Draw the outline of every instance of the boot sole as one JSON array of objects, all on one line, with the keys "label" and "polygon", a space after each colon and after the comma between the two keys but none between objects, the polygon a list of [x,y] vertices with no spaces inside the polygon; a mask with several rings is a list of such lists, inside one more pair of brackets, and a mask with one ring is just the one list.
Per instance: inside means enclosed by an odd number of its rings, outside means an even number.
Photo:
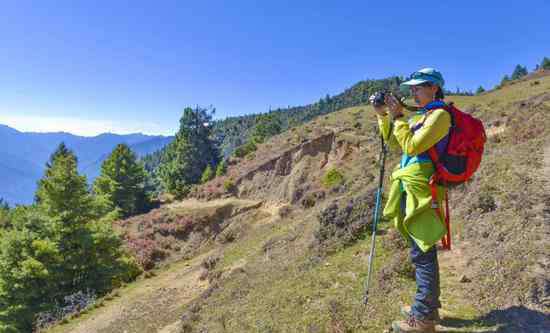
[{"label": "boot sole", "polygon": [[437,333],[435,328],[436,327],[423,330],[409,331],[404,331],[399,328],[399,323],[398,325],[395,321],[393,324],[392,322],[392,333],[409,333],[413,332],[418,333]]},{"label": "boot sole", "polygon": [[[410,315],[410,313],[404,309],[402,308],[400,309],[401,315],[405,317],[405,319],[409,317]],[[441,319],[438,314],[438,317],[432,320],[436,325],[441,323]]]}]

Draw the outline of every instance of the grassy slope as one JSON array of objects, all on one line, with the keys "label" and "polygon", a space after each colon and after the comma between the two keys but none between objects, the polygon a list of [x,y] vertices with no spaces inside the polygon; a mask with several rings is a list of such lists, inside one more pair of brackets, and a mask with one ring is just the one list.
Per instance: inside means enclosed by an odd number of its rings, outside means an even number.
[{"label": "grassy slope", "polygon": [[[383,233],[378,238],[374,280],[368,307],[361,304],[370,241],[369,237],[326,257],[320,256],[312,245],[315,231],[318,227],[317,212],[333,198],[310,209],[295,208],[289,216],[243,220],[238,240],[223,246],[216,245],[207,249],[222,257],[214,271],[225,272],[210,284],[220,286],[190,302],[191,297],[164,298],[173,303],[162,305],[173,312],[168,317],[163,308],[137,314],[144,319],[117,323],[104,332],[156,332],[164,327],[164,332],[177,332],[188,326],[189,331],[228,332],[383,332],[398,316],[398,305],[408,303],[414,292],[414,280],[398,275],[388,277],[380,273],[397,254],[391,232]],[[523,306],[530,300],[523,296],[532,286],[531,269],[547,251],[547,222],[539,223],[545,193],[539,183],[543,157],[543,145],[549,137],[549,101],[533,108],[520,106],[515,103],[550,91],[550,76],[545,76],[537,86],[530,81],[520,82],[480,96],[451,98],[461,109],[476,108],[475,114],[482,117],[487,127],[502,128],[502,132],[490,138],[480,174],[470,185],[455,190],[452,195],[455,249],[450,253],[440,253],[444,326],[440,332],[522,332],[514,323],[518,321],[510,316],[508,322],[501,317],[521,314],[524,308],[535,319],[541,310],[530,310]],[[368,106],[343,110],[320,118],[288,134],[295,135],[309,132],[306,128],[351,128],[358,122],[363,124],[362,129],[342,132],[339,136],[351,141],[355,140],[363,144],[361,162],[343,166],[350,190],[341,196],[352,196],[375,184],[365,182],[366,174],[375,175],[378,167],[371,162],[377,155],[377,142],[372,130],[375,126],[373,114]],[[68,324],[57,327],[54,332],[70,332],[104,313],[116,312],[120,303],[142,302],[153,298],[154,293],[146,297],[141,290],[147,285],[171,285],[169,271],[180,273],[176,276],[194,281],[186,271],[200,264],[198,258],[190,264],[176,263],[166,271],[159,271],[156,276],[119,291],[120,298],[106,302],[106,306]],[[536,124],[543,124],[535,137],[528,133]],[[534,221],[534,229],[525,229],[525,219]],[[495,206],[488,210],[480,202],[494,202]],[[475,282],[459,283],[464,274]],[[393,152],[389,166],[393,165],[399,155]],[[178,314],[188,314],[182,326]],[[526,200],[528,209],[516,203],[520,200]],[[380,226],[383,231],[392,228],[385,222]],[[544,235],[537,244],[536,234]],[[520,193],[530,193],[529,199]]]}]

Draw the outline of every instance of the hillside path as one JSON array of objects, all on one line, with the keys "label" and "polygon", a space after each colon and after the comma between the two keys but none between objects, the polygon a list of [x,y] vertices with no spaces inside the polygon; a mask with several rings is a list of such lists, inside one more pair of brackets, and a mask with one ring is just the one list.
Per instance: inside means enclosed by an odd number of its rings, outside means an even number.
[{"label": "hillside path", "polygon": [[[179,320],[184,311],[184,307],[208,288],[208,281],[200,279],[203,260],[217,251],[216,247],[189,260],[176,262],[166,268],[156,271],[152,277],[134,282],[117,291],[118,296],[108,301],[104,301],[104,306],[97,308],[66,324],[57,326],[47,332],[53,333],[141,333],[148,332],[170,333],[179,331]],[[263,207],[263,201],[244,200],[233,198],[203,202],[195,200],[186,200],[168,205],[170,209],[184,209],[189,210],[216,209],[229,206],[234,208],[233,215],[253,209],[260,209],[266,212],[273,212],[272,206]],[[271,215],[265,218],[270,219]]]}]

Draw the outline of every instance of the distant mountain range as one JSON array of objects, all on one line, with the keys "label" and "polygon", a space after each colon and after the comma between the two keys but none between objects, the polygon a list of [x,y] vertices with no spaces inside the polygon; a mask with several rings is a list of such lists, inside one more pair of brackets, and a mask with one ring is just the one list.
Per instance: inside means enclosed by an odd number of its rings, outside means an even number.
[{"label": "distant mountain range", "polygon": [[21,132],[8,126],[0,125],[0,197],[6,200],[11,205],[32,203],[37,181],[42,177],[46,162],[59,143],[63,142],[75,153],[78,158],[79,171],[87,176],[89,183],[99,174],[101,165],[118,143],[126,143],[140,157],[158,150],[173,140],[172,136],[152,136],[139,133],[134,134],[122,135],[107,133],[92,137],[85,137],[63,132],[47,133]]}]

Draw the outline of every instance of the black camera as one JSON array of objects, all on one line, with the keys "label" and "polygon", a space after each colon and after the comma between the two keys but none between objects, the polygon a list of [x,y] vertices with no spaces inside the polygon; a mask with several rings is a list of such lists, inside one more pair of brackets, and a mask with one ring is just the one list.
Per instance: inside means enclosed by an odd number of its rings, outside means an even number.
[{"label": "black camera", "polygon": [[373,105],[374,106],[378,107],[386,105],[385,104],[385,100],[386,92],[380,91],[381,92],[376,92],[375,94],[371,96],[370,100]]},{"label": "black camera", "polygon": [[372,105],[376,107],[380,107],[386,105],[385,100],[386,95],[388,94],[394,96],[399,104],[409,111],[415,112],[416,111],[420,110],[421,108],[415,106],[411,106],[404,103],[404,98],[399,98],[399,96],[393,92],[391,91],[380,91],[372,95],[369,99]]}]

